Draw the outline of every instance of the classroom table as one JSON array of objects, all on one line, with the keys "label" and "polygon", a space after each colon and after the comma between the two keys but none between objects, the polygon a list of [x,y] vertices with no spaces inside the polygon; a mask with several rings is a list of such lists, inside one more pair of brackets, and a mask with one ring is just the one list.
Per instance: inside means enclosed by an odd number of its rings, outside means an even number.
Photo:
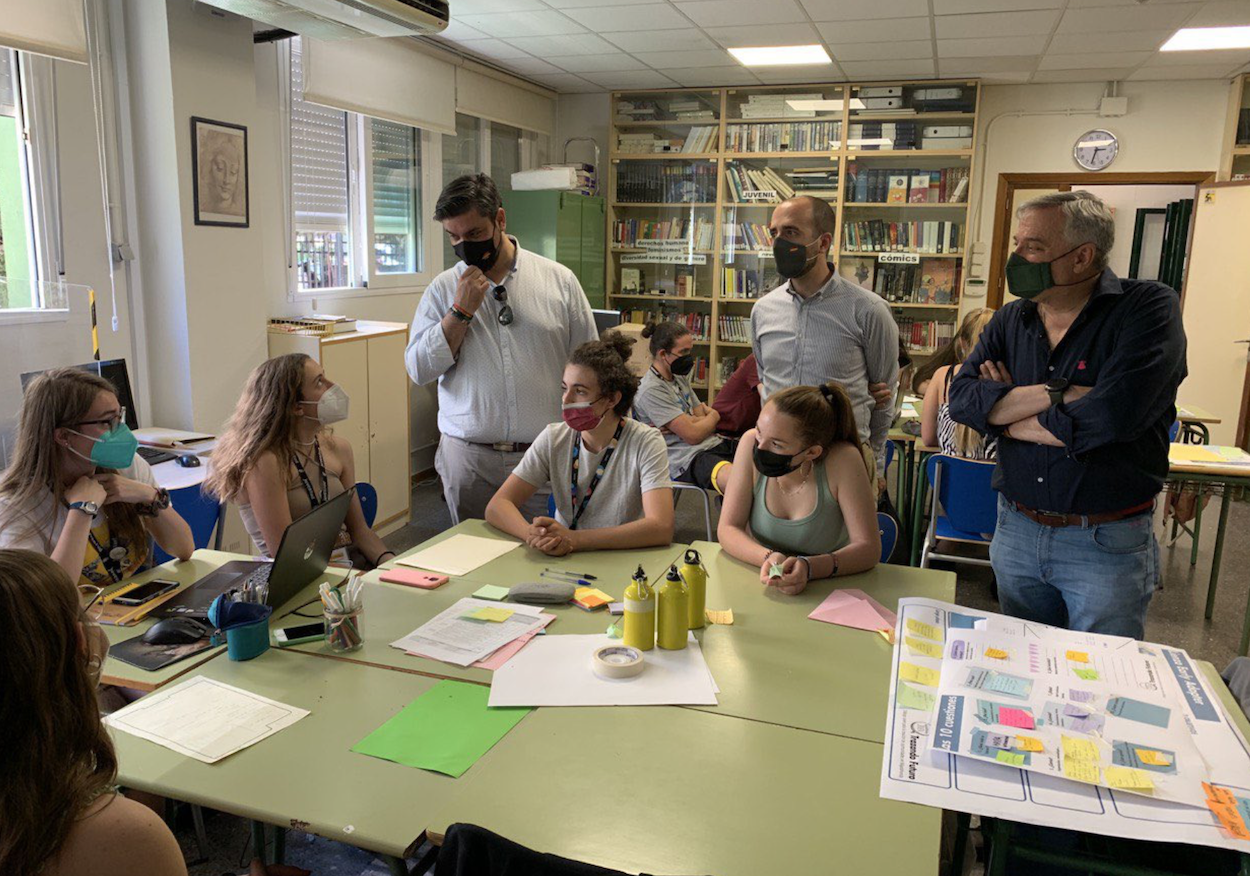
[{"label": "classroom table", "polygon": [[1183,432],[1187,433],[1191,430],[1200,441],[1187,443],[1195,443],[1210,444],[1210,434],[1207,426],[1222,424],[1222,419],[1200,407],[1177,402],[1177,419],[1181,424]]}]

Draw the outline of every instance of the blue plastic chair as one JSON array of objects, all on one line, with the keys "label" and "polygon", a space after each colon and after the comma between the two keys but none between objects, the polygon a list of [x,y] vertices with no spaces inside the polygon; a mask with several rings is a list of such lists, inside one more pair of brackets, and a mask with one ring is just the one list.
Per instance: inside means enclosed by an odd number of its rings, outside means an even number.
[{"label": "blue plastic chair", "polygon": [[1177,442],[1181,427],[1181,422],[1178,420],[1173,422],[1169,430],[1168,437],[1169,435],[1169,442],[1173,443]]},{"label": "blue plastic chair", "polygon": [[926,463],[926,475],[933,488],[930,522],[926,534],[921,557],[920,568],[927,568],[932,559],[990,567],[990,559],[937,553],[936,547],[938,539],[968,543],[989,545],[997,522],[997,495],[990,485],[995,466],[993,462],[971,460],[938,454],[929,458]]},{"label": "blue plastic chair", "polygon": [[883,477],[887,474],[892,463],[896,448],[893,440],[886,440],[885,445],[884,470],[881,474]]},{"label": "blue plastic chair", "polygon": [[376,518],[378,506],[378,495],[375,487],[367,482],[359,482],[355,485],[357,496],[360,502],[366,525],[371,529]]},{"label": "blue plastic chair", "polygon": [[898,524],[892,516],[883,512],[877,512],[879,533],[881,540],[881,552],[880,563],[887,563],[892,556],[897,542],[898,534]]},{"label": "blue plastic chair", "polygon": [[[213,549],[220,549],[224,526],[225,505],[210,498],[197,485],[175,490],[170,492],[172,506],[187,523],[191,529],[196,550],[210,547],[210,539]],[[166,562],[174,558],[154,544],[153,564],[158,564]]]}]

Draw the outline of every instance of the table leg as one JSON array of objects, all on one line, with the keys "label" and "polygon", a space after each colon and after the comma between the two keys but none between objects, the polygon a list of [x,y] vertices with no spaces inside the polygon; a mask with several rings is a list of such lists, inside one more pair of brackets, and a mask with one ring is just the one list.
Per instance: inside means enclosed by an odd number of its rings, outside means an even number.
[{"label": "table leg", "polygon": [[915,482],[913,494],[911,529],[912,536],[910,565],[914,567],[920,566],[921,542],[924,517],[923,511],[928,484],[924,473],[925,454],[919,454],[919,463],[915,476]]},{"label": "table leg", "polygon": [[400,858],[389,856],[385,856],[385,860],[392,876],[409,876],[409,871],[405,862]]},{"label": "table leg", "polygon": [[[1008,871],[1006,865],[1008,853],[1009,831],[1006,822],[1002,819],[992,819],[992,826],[988,833],[988,837],[990,844],[990,852],[985,871],[986,876],[1007,876]],[[985,833],[985,818],[982,822],[983,833]]]},{"label": "table leg", "polygon": [[[1221,500],[1221,507],[1212,562],[1212,567],[1209,581],[1205,612],[1204,616],[1208,621],[1212,618],[1217,586],[1224,536],[1229,510],[1229,489],[1225,487]],[[1246,636],[1244,632],[1241,653],[1245,653],[1245,642]]]},{"label": "table leg", "polygon": [[256,820],[251,820],[251,826],[253,853],[253,857],[257,858],[264,863],[268,863],[267,852],[267,844],[264,823]]},{"label": "table leg", "polygon": [[968,836],[970,829],[970,814],[962,812],[956,812],[956,826],[953,847],[951,874],[962,874]]},{"label": "table leg", "polygon": [[285,828],[278,826],[274,826],[273,861],[274,864],[283,864],[285,860],[285,844],[287,832]]},{"label": "table leg", "polygon": [[1199,536],[1201,525],[1203,508],[1202,497],[1202,489],[1201,485],[1196,484],[1197,496],[1195,510],[1195,515],[1192,526],[1191,539],[1191,554],[1190,563],[1191,567],[1195,566],[1198,558]]}]

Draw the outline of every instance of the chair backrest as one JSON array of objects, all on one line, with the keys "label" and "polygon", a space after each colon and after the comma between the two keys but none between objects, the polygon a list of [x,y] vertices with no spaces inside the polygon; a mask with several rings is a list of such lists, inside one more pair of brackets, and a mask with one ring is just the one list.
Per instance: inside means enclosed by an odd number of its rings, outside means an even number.
[{"label": "chair backrest", "polygon": [[894,551],[898,536],[898,524],[892,516],[883,512],[878,512],[877,516],[879,532],[881,540],[881,553],[880,562],[885,563],[889,561]]},{"label": "chair backrest", "polygon": [[990,485],[995,463],[971,460],[938,454],[930,457],[926,464],[926,471],[930,484],[937,484],[937,497],[950,524],[957,529],[971,533],[990,534],[994,532],[997,520],[997,495]]},{"label": "chair backrest", "polygon": [[367,526],[372,527],[377,515],[378,503],[378,495],[375,487],[367,482],[357,482],[356,491]]},{"label": "chair backrest", "polygon": [[1175,420],[1169,429],[1169,442],[1173,443],[1177,442],[1181,424],[1179,420]]},{"label": "chair backrest", "polygon": [[888,472],[893,460],[895,452],[895,443],[891,440],[886,440],[885,445],[884,470],[883,475]]},{"label": "chair backrest", "polygon": [[[200,549],[215,546],[212,540],[222,514],[222,504],[201,491],[200,487],[196,485],[170,491],[171,505],[188,524],[192,532],[195,548]],[[158,564],[169,561],[172,557],[155,545],[153,562]]]}]

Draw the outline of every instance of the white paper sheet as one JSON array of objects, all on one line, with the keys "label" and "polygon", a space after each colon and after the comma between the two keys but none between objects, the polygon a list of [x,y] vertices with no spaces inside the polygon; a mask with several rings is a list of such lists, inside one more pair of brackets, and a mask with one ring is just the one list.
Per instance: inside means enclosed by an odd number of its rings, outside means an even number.
[{"label": "white paper sheet", "polygon": [[[893,655],[880,790],[881,797],[1022,822],[1127,838],[1190,843],[1250,852],[1250,843],[1235,840],[1222,829],[1210,811],[1176,803],[1152,799],[932,750],[929,742],[938,714],[937,689],[899,679],[900,663],[908,663],[941,672],[942,660],[909,653],[901,633]],[[1159,681],[1180,691],[1182,716],[1216,783],[1244,797],[1250,789],[1250,748],[1229,719],[1205,678],[1184,650],[1113,637],[1062,631],[1088,647],[1113,651],[1126,647],[1160,659],[1166,668]],[[1043,639],[1054,628],[927,599],[907,598],[899,602],[899,630],[906,630],[908,619],[942,628],[944,634],[963,629],[987,630],[1016,638],[1022,645]]]},{"label": "white paper sheet", "polygon": [[424,550],[396,559],[397,564],[454,576],[462,576],[519,547],[521,543],[517,541],[457,534]]},{"label": "white paper sheet", "polygon": [[[391,647],[465,667],[486,657],[521,636],[542,628],[541,607],[514,603],[501,604],[495,601],[469,598],[463,598],[406,636],[391,643]],[[510,610],[514,613],[502,622],[486,622],[464,618],[478,609]]]},{"label": "white paper sheet", "polygon": [[493,675],[489,706],[716,705],[715,684],[697,641],[692,634],[685,649],[673,651],[656,648],[643,653],[646,667],[640,675],[627,679],[603,679],[593,673],[592,654],[598,647],[621,643],[604,635],[549,635],[536,638]]},{"label": "white paper sheet", "polygon": [[215,763],[293,724],[310,713],[306,710],[281,703],[245,690],[202,677],[198,677],[149,695],[106,717],[103,721],[114,728],[148,740],[205,763]]}]

